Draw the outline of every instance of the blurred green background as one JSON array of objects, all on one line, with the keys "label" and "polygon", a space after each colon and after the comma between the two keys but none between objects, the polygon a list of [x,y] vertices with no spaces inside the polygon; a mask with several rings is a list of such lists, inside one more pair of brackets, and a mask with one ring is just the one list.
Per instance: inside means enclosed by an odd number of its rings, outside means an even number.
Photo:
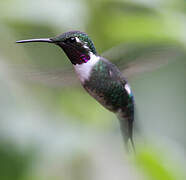
[{"label": "blurred green background", "polygon": [[[84,0],[31,0],[0,0],[0,7],[0,130],[0,180],[46,180],[50,179],[57,180],[124,180],[182,180],[186,179],[186,86],[185,80],[186,74],[186,56],[185,52],[186,44],[186,0],[180,0]],[[93,40],[98,52],[111,59],[127,76],[134,93],[136,104],[135,140],[137,151],[136,155],[128,155],[124,150],[118,122],[115,116],[106,110],[87,94],[81,86],[73,71],[71,63],[60,49],[52,45],[39,43],[19,45],[15,44],[15,40],[45,37],[52,37],[70,30],[76,30],[85,31]]]}]

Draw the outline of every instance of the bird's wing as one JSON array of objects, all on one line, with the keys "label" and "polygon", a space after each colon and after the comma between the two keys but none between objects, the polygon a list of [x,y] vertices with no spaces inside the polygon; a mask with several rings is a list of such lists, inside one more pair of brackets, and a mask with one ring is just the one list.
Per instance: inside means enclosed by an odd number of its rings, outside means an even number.
[{"label": "bird's wing", "polygon": [[179,60],[185,57],[185,53],[183,48],[179,45],[167,43],[156,43],[152,44],[122,44],[111,49],[103,53],[102,55],[117,65],[127,79],[129,78],[135,77],[142,73],[147,72],[149,72],[166,65],[174,61]]},{"label": "bird's wing", "polygon": [[25,82],[29,83],[40,84],[51,87],[61,87],[72,86],[76,86],[78,85],[78,81],[77,78],[74,73],[72,67],[68,67],[64,68],[65,67],[57,68],[50,68],[42,69],[36,66],[24,65],[21,66],[19,65],[8,64],[7,67],[17,79],[23,81],[25,84]]},{"label": "bird's wing", "polygon": [[[176,60],[178,60],[186,56],[182,47],[178,45],[167,43],[156,43],[152,44],[123,44],[119,46],[114,47],[102,54],[102,56],[106,58],[117,66],[122,71],[124,75],[127,79],[138,76],[142,73],[152,71]],[[29,83],[42,84],[51,87],[78,86],[79,82],[76,76],[70,63],[66,67],[60,66],[56,66],[56,68],[51,67],[39,68],[36,64],[32,63],[30,64],[18,65],[8,64],[8,68],[13,72],[16,77]],[[55,63],[55,60],[52,61]]]}]

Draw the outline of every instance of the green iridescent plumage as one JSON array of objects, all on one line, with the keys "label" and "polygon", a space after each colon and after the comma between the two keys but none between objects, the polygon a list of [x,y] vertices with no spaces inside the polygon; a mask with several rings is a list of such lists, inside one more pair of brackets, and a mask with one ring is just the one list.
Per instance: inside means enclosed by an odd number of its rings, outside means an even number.
[{"label": "green iridescent plumage", "polygon": [[132,93],[132,91],[130,95],[125,87],[126,87],[127,81],[125,80],[120,72],[117,67],[102,57],[99,62],[92,69],[90,78],[86,81],[83,83],[85,89],[99,102],[105,107],[109,110],[118,114],[118,117],[120,120],[121,127],[123,134],[125,142],[127,143],[129,139],[130,139],[133,144],[132,136],[132,132],[134,117],[134,101]]},{"label": "green iridescent plumage", "polygon": [[92,72],[89,80],[85,82],[84,86],[89,88],[99,95],[103,95],[104,93],[104,99],[109,102],[107,102],[107,104],[112,106],[113,109],[110,110],[114,111],[114,109],[123,108],[127,106],[130,100],[133,101],[133,96],[129,96],[128,93],[125,88],[125,85],[127,82],[122,76],[120,72],[115,65],[114,65],[110,63],[104,59],[101,59],[95,66],[92,70]]},{"label": "green iridescent plumage", "polygon": [[64,33],[61,35],[54,37],[56,38],[50,38],[54,41],[57,42],[59,41],[60,42],[64,41],[69,38],[74,37],[78,37],[82,42],[86,42],[87,44],[87,45],[94,54],[97,54],[95,47],[92,41],[88,36],[86,33],[78,31],[70,31],[65,33]]}]

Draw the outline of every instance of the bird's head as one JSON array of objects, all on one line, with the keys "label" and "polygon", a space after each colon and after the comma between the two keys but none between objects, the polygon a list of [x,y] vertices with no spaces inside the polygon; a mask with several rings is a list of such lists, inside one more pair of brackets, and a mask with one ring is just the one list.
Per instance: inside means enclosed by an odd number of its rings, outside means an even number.
[{"label": "bird's head", "polygon": [[93,43],[86,33],[78,31],[69,31],[53,38],[47,38],[35,39],[21,40],[16,42],[19,43],[38,42],[43,42],[52,43],[57,45],[61,47],[64,51],[68,57],[74,65],[79,64],[87,63],[91,58],[91,55],[97,55],[97,53]]}]

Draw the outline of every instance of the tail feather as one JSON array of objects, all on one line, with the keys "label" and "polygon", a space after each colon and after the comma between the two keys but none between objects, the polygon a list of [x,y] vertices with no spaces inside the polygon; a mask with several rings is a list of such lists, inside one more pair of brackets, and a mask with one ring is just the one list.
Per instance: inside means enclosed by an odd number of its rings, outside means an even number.
[{"label": "tail feather", "polygon": [[126,146],[127,150],[129,149],[129,141],[130,143],[132,148],[135,153],[135,145],[133,139],[133,121],[134,119],[130,117],[131,118],[127,117],[129,118],[123,116],[119,116],[120,126],[122,133],[123,138]]},{"label": "tail feather", "polygon": [[130,140],[131,145],[134,152],[135,152],[135,145],[133,139],[133,123],[134,119],[133,118],[131,119],[127,119],[126,117],[126,121],[128,122],[128,142]]}]

